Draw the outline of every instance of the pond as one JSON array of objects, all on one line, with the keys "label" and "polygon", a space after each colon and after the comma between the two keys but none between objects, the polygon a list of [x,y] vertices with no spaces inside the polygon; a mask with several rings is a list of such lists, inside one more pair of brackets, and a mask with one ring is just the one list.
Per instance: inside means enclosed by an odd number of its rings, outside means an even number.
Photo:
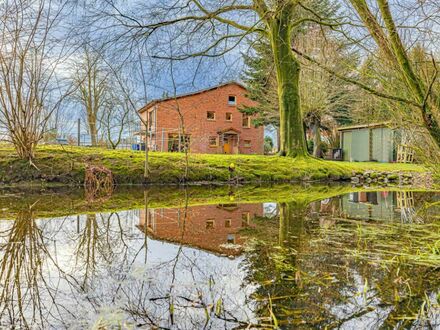
[{"label": "pond", "polygon": [[91,199],[81,190],[4,190],[0,196],[0,328],[69,329],[97,328],[226,329],[280,328],[285,329],[378,329],[387,328],[440,329],[440,193],[392,188],[364,190],[347,186],[302,186],[282,185],[269,187],[153,188],[120,188],[109,198]]}]

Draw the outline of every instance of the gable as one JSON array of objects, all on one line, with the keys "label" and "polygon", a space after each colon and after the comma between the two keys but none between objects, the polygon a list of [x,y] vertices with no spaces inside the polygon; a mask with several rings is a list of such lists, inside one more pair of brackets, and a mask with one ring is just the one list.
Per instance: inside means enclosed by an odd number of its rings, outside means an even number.
[{"label": "gable", "polygon": [[246,87],[240,83],[236,82],[230,82],[223,84],[219,85],[209,88],[190,93],[179,95],[175,97],[169,97],[161,99],[151,101],[145,106],[139,110],[137,111],[140,113],[147,111],[152,107],[158,104],[159,104],[171,101],[176,100],[192,97],[205,94],[232,86],[235,86],[245,91],[247,91]]}]

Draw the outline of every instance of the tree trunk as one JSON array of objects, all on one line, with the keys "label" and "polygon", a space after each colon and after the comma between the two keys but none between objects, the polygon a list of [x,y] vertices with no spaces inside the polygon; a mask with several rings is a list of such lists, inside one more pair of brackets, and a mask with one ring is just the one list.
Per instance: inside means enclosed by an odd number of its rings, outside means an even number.
[{"label": "tree trunk", "polygon": [[318,120],[316,120],[313,127],[314,135],[313,155],[313,156],[317,158],[321,158],[322,154],[321,145],[321,140],[320,125]]},{"label": "tree trunk", "polygon": [[28,144],[17,143],[13,143],[16,151],[20,159],[25,159],[31,161],[34,159],[35,155],[34,150],[35,148],[35,144],[30,143]]},{"label": "tree trunk", "polygon": [[91,142],[92,146],[97,146],[97,131],[96,122],[96,118],[93,114],[89,114],[88,117],[89,130],[90,132],[91,138]]},{"label": "tree trunk", "polygon": [[299,83],[300,71],[300,65],[293,53],[291,49],[291,17],[293,10],[287,3],[269,23],[270,31],[270,39],[274,57],[278,87],[279,106],[280,116],[280,155],[294,157],[302,157],[307,155],[307,148],[304,136],[303,121],[300,103]]},{"label": "tree trunk", "polygon": [[287,202],[279,203],[279,218],[280,222],[279,227],[279,246],[288,246],[291,248],[295,248],[295,250],[299,251],[300,245],[301,240],[304,233],[304,220],[307,209],[309,204],[305,201],[291,201]]},{"label": "tree trunk", "polygon": [[292,216],[290,207],[289,203],[280,203],[279,206],[279,243],[280,246],[284,246],[286,242],[287,242],[289,238],[289,234],[290,224]]},{"label": "tree trunk", "polygon": [[14,131],[11,135],[12,142],[17,153],[19,157],[19,158],[29,160],[31,163],[35,156],[35,150],[37,143],[32,141],[34,138],[31,132],[23,132],[20,134],[16,134]]}]

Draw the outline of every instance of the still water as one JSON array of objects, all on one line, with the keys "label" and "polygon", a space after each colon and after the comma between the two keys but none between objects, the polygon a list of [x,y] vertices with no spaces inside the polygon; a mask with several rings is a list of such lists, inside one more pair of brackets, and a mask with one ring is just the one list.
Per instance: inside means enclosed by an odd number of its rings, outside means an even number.
[{"label": "still water", "polygon": [[403,191],[353,191],[351,187],[297,186],[270,187],[161,189],[122,189],[110,197],[89,201],[82,191],[3,191],[0,197],[0,328],[65,329],[130,329],[134,328],[151,329],[252,329],[256,328],[309,329],[386,329],[391,328],[440,329],[440,194],[435,192]]}]

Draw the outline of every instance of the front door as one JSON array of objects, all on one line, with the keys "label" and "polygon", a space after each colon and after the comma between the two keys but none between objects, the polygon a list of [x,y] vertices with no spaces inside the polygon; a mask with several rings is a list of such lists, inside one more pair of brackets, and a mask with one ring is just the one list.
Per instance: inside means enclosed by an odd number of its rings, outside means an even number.
[{"label": "front door", "polygon": [[231,139],[227,138],[229,139],[225,139],[224,142],[223,149],[225,154],[230,154],[232,149],[231,143]]},{"label": "front door", "polygon": [[225,135],[223,141],[223,152],[226,154],[237,154],[238,152],[238,136],[235,134],[227,134],[229,135]]}]

